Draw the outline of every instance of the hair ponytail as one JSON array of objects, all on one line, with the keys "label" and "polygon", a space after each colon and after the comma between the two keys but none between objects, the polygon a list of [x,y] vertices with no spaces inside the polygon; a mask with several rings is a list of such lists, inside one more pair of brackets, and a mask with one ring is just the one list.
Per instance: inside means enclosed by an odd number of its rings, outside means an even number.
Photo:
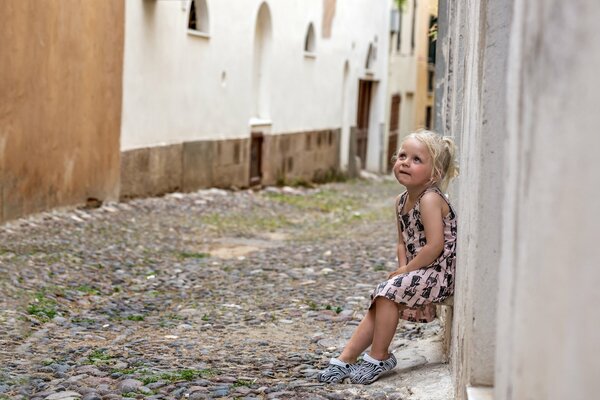
[{"label": "hair ponytail", "polygon": [[441,167],[441,178],[438,184],[440,188],[444,191],[446,190],[450,181],[457,177],[459,174],[459,167],[456,158],[456,146],[453,139],[448,136],[442,136],[440,145],[441,143],[442,150],[440,155]]}]

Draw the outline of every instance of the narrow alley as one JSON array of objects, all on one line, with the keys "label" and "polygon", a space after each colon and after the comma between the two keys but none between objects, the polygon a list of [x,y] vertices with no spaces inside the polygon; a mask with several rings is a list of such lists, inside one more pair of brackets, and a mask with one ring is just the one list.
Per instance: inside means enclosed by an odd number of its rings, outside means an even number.
[{"label": "narrow alley", "polygon": [[97,208],[66,209],[50,211],[6,223],[0,227],[0,399],[119,399],[123,398],[174,399],[234,398],[247,399],[359,399],[450,400],[453,390],[447,364],[443,362],[440,320],[427,324],[401,323],[392,346],[400,366],[391,374],[370,386],[318,384],[314,376],[340,349],[365,312],[372,287],[395,268],[396,229],[393,216],[393,198],[401,189],[396,182],[386,178],[335,183],[309,188],[269,188],[259,191],[227,191],[211,189],[101,205]]}]

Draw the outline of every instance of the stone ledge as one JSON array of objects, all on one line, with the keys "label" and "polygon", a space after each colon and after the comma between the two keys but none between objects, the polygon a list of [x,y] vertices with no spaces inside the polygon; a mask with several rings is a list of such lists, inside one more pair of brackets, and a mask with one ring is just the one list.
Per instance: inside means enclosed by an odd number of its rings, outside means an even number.
[{"label": "stone ledge", "polygon": [[467,387],[467,400],[493,400],[493,387]]}]

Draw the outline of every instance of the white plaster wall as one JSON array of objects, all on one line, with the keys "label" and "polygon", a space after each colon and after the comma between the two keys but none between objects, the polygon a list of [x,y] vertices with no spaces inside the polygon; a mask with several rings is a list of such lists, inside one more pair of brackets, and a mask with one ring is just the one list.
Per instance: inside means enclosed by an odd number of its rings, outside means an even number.
[{"label": "white plaster wall", "polygon": [[446,99],[440,103],[451,106],[443,110],[442,120],[449,129],[443,133],[453,135],[459,147],[461,174],[452,190],[452,200],[456,203],[460,220],[454,310],[452,364],[457,400],[466,398],[466,386],[493,386],[495,377],[496,316],[502,228],[502,202],[504,191],[504,145],[506,138],[506,86],[508,42],[512,8],[510,2],[482,3],[459,1],[448,5],[450,12],[449,40],[441,39],[442,46],[451,45],[446,54],[450,55],[444,78]]},{"label": "white plaster wall", "polygon": [[472,21],[472,24],[458,24],[465,42],[465,54],[456,61],[464,64],[460,84],[464,89],[464,95],[454,103],[454,108],[463,115],[453,122],[458,123],[452,126],[452,133],[460,138],[460,164],[461,176],[457,182],[460,196],[454,197],[460,222],[457,250],[457,267],[455,287],[455,297],[454,344],[459,347],[455,352],[454,369],[457,373],[456,399],[463,400],[465,386],[470,384],[475,365],[473,361],[475,338],[474,329],[477,305],[477,298],[474,291],[479,271],[481,267],[476,252],[479,242],[479,200],[481,184],[479,148],[481,133],[479,129],[479,92],[481,83],[477,65],[479,61],[478,5],[467,6],[467,2],[460,1],[459,8],[461,21]]},{"label": "white plaster wall", "polygon": [[[210,20],[210,30],[208,39],[187,34],[189,1],[174,0],[170,1],[126,1],[125,62],[123,84],[123,111],[121,150],[198,140],[248,137],[250,133],[249,121],[253,113],[253,46],[256,15],[262,1],[207,0]],[[373,3],[366,0],[346,0],[337,2],[331,39],[321,38],[322,0],[317,0],[266,1],[271,12],[272,31],[270,99],[271,133],[282,133],[342,127],[342,118],[344,63],[348,61],[349,68],[347,84],[346,113],[350,125],[355,125],[358,79],[367,76],[364,67],[369,43],[377,40],[378,53],[370,77],[384,87],[387,83],[387,54],[389,22],[389,0]],[[384,91],[379,90],[373,102],[371,122],[378,126],[384,122]],[[380,153],[379,132],[374,130],[370,133],[368,169],[378,169],[379,160],[372,155]],[[306,31],[310,22],[314,24],[316,35],[316,57],[306,57],[303,50]],[[342,151],[342,165],[347,165],[347,151]],[[227,76],[224,84],[221,78],[223,73]],[[347,131],[342,139],[348,141]]]},{"label": "white plaster wall", "polygon": [[600,64],[600,31],[596,28],[600,15],[600,2],[566,2],[554,0],[516,0],[510,64],[509,99],[508,181],[505,201],[500,302],[499,337],[497,359],[496,399],[517,400],[541,399],[552,400],[581,400],[598,398],[598,378],[600,374],[600,310],[600,271],[597,260],[599,214],[597,208],[600,191],[600,173],[598,168],[600,83],[598,68]]}]

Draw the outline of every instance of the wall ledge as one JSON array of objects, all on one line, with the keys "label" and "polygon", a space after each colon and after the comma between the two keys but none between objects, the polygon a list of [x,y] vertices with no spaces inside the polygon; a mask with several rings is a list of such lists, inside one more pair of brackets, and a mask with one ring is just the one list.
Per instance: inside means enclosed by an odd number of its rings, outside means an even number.
[{"label": "wall ledge", "polygon": [[467,400],[493,400],[493,387],[474,387],[468,386],[466,390],[467,392]]}]

